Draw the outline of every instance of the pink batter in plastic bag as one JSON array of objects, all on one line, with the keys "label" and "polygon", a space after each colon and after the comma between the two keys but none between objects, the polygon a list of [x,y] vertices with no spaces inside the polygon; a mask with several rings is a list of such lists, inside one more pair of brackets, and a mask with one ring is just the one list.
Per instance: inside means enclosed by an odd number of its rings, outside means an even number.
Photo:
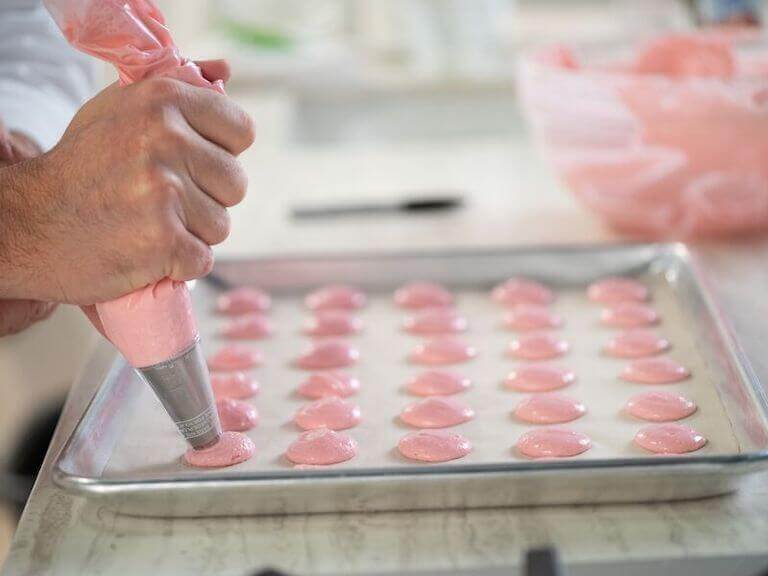
[{"label": "pink batter in plastic bag", "polygon": [[[45,0],[45,4],[68,40],[75,48],[113,64],[118,70],[121,84],[125,85],[153,76],[168,76],[202,87],[209,87],[223,93],[223,84],[219,81],[212,83],[205,79],[197,65],[181,56],[165,25],[163,16],[152,0]],[[192,344],[198,333],[192,310],[189,292],[185,284],[167,279],[115,300],[97,305],[97,310],[106,334],[133,366],[144,367],[173,358]]]}]

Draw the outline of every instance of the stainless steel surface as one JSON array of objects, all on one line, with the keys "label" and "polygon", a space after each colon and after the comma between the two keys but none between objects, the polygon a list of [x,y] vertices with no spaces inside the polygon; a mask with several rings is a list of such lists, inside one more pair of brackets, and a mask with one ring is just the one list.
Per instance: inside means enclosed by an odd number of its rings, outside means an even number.
[{"label": "stainless steel surface", "polygon": [[198,337],[192,346],[173,359],[152,366],[136,369],[137,373],[153,390],[182,435],[193,448],[200,449],[214,444],[221,436],[221,428],[210,382],[209,373]]},{"label": "stainless steel surface", "polygon": [[654,273],[667,281],[686,311],[686,317],[701,349],[711,364],[715,385],[740,448],[731,453],[700,456],[657,458],[622,458],[452,466],[367,469],[308,470],[254,474],[220,471],[204,475],[177,477],[148,472],[133,478],[106,478],[102,475],[138,384],[123,364],[115,362],[108,374],[88,368],[82,377],[105,381],[60,456],[54,471],[55,482],[67,490],[93,498],[122,513],[155,516],[190,516],[479,507],[564,503],[660,501],[712,496],[735,490],[745,476],[766,468],[768,433],[766,403],[762,389],[728,332],[687,250],[679,245],[639,245],[621,247],[554,248],[450,254],[423,254],[221,262],[215,271],[228,285],[258,284],[276,293],[297,293],[331,280],[357,283],[366,288],[390,288],[406,280],[426,277],[456,286],[469,285],[488,287],[507,276],[522,274],[561,286],[583,285],[603,275]]}]

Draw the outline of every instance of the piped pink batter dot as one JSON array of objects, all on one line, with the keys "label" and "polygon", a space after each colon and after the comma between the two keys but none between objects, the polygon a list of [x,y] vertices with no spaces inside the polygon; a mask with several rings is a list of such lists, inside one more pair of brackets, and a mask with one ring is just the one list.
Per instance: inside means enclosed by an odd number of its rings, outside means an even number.
[{"label": "piped pink batter dot", "polygon": [[519,331],[523,331],[549,329],[553,329],[561,327],[563,323],[562,318],[557,314],[551,311],[545,306],[529,304],[522,304],[516,306],[505,314],[504,319],[504,325],[509,329]]},{"label": "piped pink batter dot", "polygon": [[257,313],[239,316],[231,320],[225,327],[222,332],[223,336],[232,339],[262,339],[270,336],[273,332],[273,328],[271,322],[266,316]]},{"label": "piped pink batter dot", "polygon": [[570,347],[567,341],[555,335],[547,333],[524,334],[511,342],[508,349],[510,355],[516,358],[527,360],[542,360],[549,359],[561,356],[568,352]]},{"label": "piped pink batter dot", "polygon": [[607,303],[614,303],[632,301],[638,302],[647,300],[649,296],[649,291],[647,287],[640,282],[631,278],[617,277],[610,277],[593,283],[589,286],[587,291],[589,299],[596,302]]},{"label": "piped pink batter dot", "polygon": [[567,386],[571,384],[575,381],[576,377],[573,371],[557,366],[546,364],[532,364],[521,366],[511,372],[507,377],[505,381],[505,386],[516,391],[527,392],[541,392],[559,389]]},{"label": "piped pink batter dot", "polygon": [[521,278],[512,278],[493,288],[491,295],[493,300],[498,303],[507,306],[514,306],[522,304],[547,305],[551,303],[554,299],[553,293],[549,288],[538,282]]},{"label": "piped pink batter dot", "polygon": [[417,428],[443,428],[457,425],[471,420],[474,416],[474,411],[470,408],[459,402],[450,398],[440,397],[430,397],[407,406],[401,413],[400,418],[404,423]]},{"label": "piped pink batter dot", "polygon": [[590,438],[584,434],[572,430],[561,428],[544,428],[530,431],[522,435],[517,443],[517,450],[522,454],[531,458],[572,457],[587,451],[592,445]]},{"label": "piped pink batter dot", "polygon": [[580,402],[570,397],[555,393],[548,393],[531,396],[521,401],[514,412],[515,417],[525,422],[536,424],[558,424],[572,421],[586,414],[586,407]]},{"label": "piped pink batter dot", "polygon": [[262,364],[263,358],[261,352],[255,349],[238,345],[232,344],[223,347],[213,356],[208,361],[208,365],[211,371],[231,371],[246,370]]},{"label": "piped pink batter dot", "polygon": [[306,352],[297,359],[296,363],[299,368],[307,370],[324,370],[344,367],[355,363],[359,358],[359,351],[347,342],[337,340],[318,341]]},{"label": "piped pink batter dot", "polygon": [[358,425],[361,420],[361,409],[356,405],[337,397],[325,397],[301,408],[294,417],[294,422],[305,431],[324,427],[333,430],[344,430]]},{"label": "piped pink batter dot", "polygon": [[298,387],[298,393],[307,398],[316,399],[335,396],[338,397],[348,397],[357,393],[360,388],[360,384],[359,380],[345,373],[337,371],[314,373]]},{"label": "piped pink batter dot", "polygon": [[216,307],[219,312],[227,314],[239,314],[255,312],[266,312],[271,306],[271,297],[265,292],[256,288],[248,287],[241,287],[229,291],[219,296]]},{"label": "piped pink batter dot", "polygon": [[424,365],[443,365],[459,363],[467,361],[473,358],[477,355],[477,350],[472,346],[456,338],[450,337],[439,337],[418,345],[411,354],[410,359],[413,363]]},{"label": "piped pink batter dot", "polygon": [[431,370],[419,374],[410,380],[407,385],[407,390],[412,394],[419,396],[443,396],[456,394],[464,391],[471,387],[471,380],[456,373],[439,370]]},{"label": "piped pink batter dot", "polygon": [[454,301],[453,295],[443,286],[439,284],[431,282],[412,282],[401,287],[395,291],[394,300],[397,305],[404,308],[415,309],[435,307],[443,307],[452,305]]},{"label": "piped pink batter dot", "polygon": [[457,333],[465,331],[468,327],[468,323],[466,318],[455,310],[448,308],[435,308],[421,311],[409,318],[404,323],[404,329],[409,332],[415,334],[438,334]]},{"label": "piped pink batter dot", "polygon": [[341,433],[325,428],[320,428],[304,432],[287,448],[286,455],[288,460],[295,464],[320,465],[331,465],[349,460],[357,454],[357,443],[351,438]]},{"label": "piped pink batter dot", "polygon": [[623,371],[621,375],[623,379],[631,382],[647,384],[664,384],[678,382],[687,379],[690,375],[690,371],[685,367],[672,359],[665,357],[647,358],[635,360],[628,365]]},{"label": "piped pink batter dot", "polygon": [[217,398],[224,398],[245,399],[250,398],[257,394],[259,390],[259,386],[255,379],[243,372],[232,372],[223,374],[211,374],[211,383],[214,394]]},{"label": "piped pink batter dot", "polygon": [[659,319],[658,313],[650,306],[637,302],[621,302],[604,309],[601,314],[601,323],[605,326],[619,328],[635,328],[652,325],[658,323]]},{"label": "piped pink batter dot", "polygon": [[670,348],[670,342],[666,339],[649,330],[640,329],[636,329],[621,333],[610,339],[605,348],[605,353],[613,357],[626,358],[639,358],[656,355],[662,353]]},{"label": "piped pink batter dot", "polygon": [[667,391],[647,391],[632,397],[626,404],[626,412],[637,418],[649,421],[660,422],[668,422],[682,419],[694,413],[697,408],[693,401],[680,394]]},{"label": "piped pink batter dot", "polygon": [[250,438],[239,432],[223,432],[218,442],[210,447],[200,450],[188,449],[184,457],[186,462],[190,465],[196,467],[224,467],[234,465],[245,461],[251,458],[255,451],[255,446]]},{"label": "piped pink batter dot", "polygon": [[255,408],[251,405],[243,401],[230,398],[221,399],[216,401],[217,410],[223,431],[237,431],[242,432],[247,431],[255,427],[258,422],[258,414]]},{"label": "piped pink batter dot", "polygon": [[643,427],[636,435],[634,440],[637,445],[651,452],[663,454],[682,454],[695,451],[703,447],[708,442],[705,438],[691,427],[681,424],[671,423],[654,424]]},{"label": "piped pink batter dot", "polygon": [[409,459],[425,462],[444,462],[461,458],[470,453],[472,449],[472,443],[462,435],[455,432],[442,430],[420,430],[406,435],[398,442],[398,449],[403,456]]},{"label": "piped pink batter dot", "polygon": [[309,294],[305,299],[305,305],[312,310],[324,310],[341,309],[352,310],[361,308],[365,306],[367,301],[366,295],[361,291],[353,286],[343,285],[330,285],[321,288]]},{"label": "piped pink batter dot", "polygon": [[360,318],[347,310],[318,310],[313,317],[306,320],[304,327],[304,332],[308,335],[315,337],[342,336],[357,333],[362,329],[362,322]]}]

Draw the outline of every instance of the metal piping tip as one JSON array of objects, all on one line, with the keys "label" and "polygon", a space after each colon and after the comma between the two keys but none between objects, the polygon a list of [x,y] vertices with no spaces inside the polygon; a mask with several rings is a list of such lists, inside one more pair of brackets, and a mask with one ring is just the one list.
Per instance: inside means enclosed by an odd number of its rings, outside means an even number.
[{"label": "metal piping tip", "polygon": [[210,382],[209,372],[197,337],[195,342],[186,350],[179,355],[162,363],[136,369],[141,378],[150,385],[183,436],[194,449],[201,449],[212,445],[218,441],[221,435],[221,427]]}]

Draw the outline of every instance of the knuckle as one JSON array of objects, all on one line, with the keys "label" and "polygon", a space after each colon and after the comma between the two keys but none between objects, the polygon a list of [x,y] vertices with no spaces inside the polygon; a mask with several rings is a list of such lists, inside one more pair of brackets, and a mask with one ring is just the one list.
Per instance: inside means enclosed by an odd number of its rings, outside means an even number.
[{"label": "knuckle", "polygon": [[245,170],[236,160],[233,159],[223,164],[222,169],[225,175],[226,187],[226,191],[221,202],[227,207],[231,207],[240,203],[245,197],[248,186],[248,177]]},{"label": "knuckle", "polygon": [[140,89],[141,95],[148,104],[155,106],[163,106],[169,104],[177,103],[181,96],[183,86],[179,81],[165,77],[159,77],[155,78],[150,78],[140,83]]},{"label": "knuckle", "polygon": [[217,244],[226,240],[230,233],[231,229],[231,221],[229,213],[225,210],[221,210],[212,218],[211,227],[211,237],[210,239],[212,244]]}]

